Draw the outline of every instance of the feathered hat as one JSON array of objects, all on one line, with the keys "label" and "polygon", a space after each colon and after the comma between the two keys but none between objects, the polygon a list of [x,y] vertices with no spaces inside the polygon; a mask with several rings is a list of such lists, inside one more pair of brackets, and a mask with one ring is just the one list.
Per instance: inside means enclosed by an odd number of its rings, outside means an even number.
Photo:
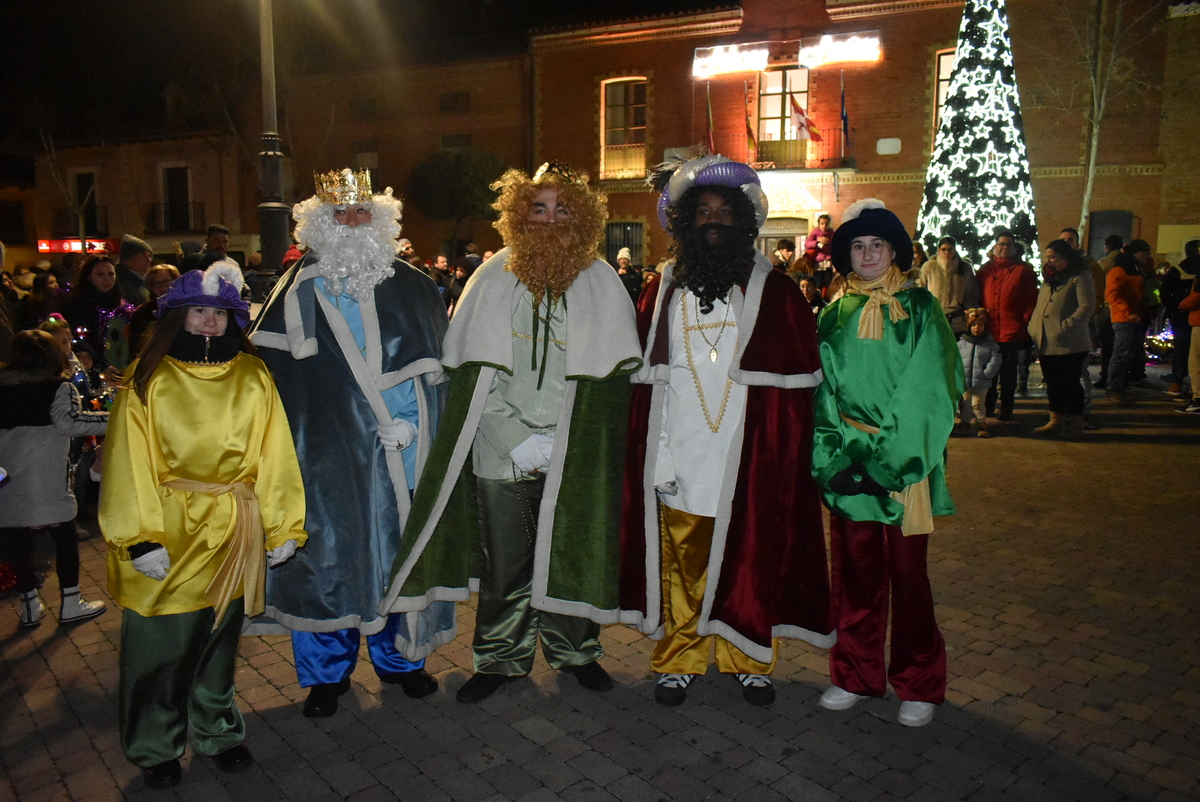
[{"label": "feathered hat", "polygon": [[850,245],[855,238],[865,236],[876,236],[888,242],[893,250],[893,261],[903,273],[912,267],[913,251],[912,240],[898,217],[886,208],[882,201],[870,197],[850,205],[843,214],[841,223],[834,233],[831,246],[831,254],[834,267],[843,275],[849,275],[852,271],[850,256]]},{"label": "feathered hat", "polygon": [[205,270],[195,270],[185,273],[173,283],[167,293],[159,299],[159,316],[167,309],[191,306],[205,306],[226,309],[232,311],[239,326],[244,330],[249,324],[249,304],[240,298],[244,282],[240,266],[233,260],[226,258],[212,264]]},{"label": "feathered hat", "polygon": [[737,162],[718,154],[689,159],[664,162],[651,170],[647,183],[661,193],[657,207],[659,221],[664,229],[668,229],[668,209],[678,203],[684,194],[694,186],[720,186],[740,189],[751,202],[755,210],[756,225],[761,228],[767,219],[768,209],[768,200],[762,189],[760,177],[749,165]]}]

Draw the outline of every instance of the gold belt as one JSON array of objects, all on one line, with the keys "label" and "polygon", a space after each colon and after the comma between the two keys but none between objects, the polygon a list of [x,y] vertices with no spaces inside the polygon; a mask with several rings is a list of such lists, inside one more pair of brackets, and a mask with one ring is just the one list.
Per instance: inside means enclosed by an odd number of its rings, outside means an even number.
[{"label": "gold belt", "polygon": [[214,629],[220,623],[230,603],[234,600],[239,584],[244,586],[245,614],[249,616],[260,614],[265,608],[263,567],[265,562],[264,532],[259,505],[253,486],[250,482],[237,482],[225,484],[203,482],[191,479],[175,478],[162,482],[163,486],[185,491],[219,496],[228,493],[233,494],[236,504],[236,517],[233,535],[228,552],[204,592],[216,611]]},{"label": "gold belt", "polygon": [[[903,535],[929,534],[934,530],[928,476],[916,483],[911,484],[899,491],[890,492],[890,498],[904,506],[904,514],[901,526]],[[839,417],[851,427],[869,434],[879,434],[880,428],[851,419],[839,410]]]}]

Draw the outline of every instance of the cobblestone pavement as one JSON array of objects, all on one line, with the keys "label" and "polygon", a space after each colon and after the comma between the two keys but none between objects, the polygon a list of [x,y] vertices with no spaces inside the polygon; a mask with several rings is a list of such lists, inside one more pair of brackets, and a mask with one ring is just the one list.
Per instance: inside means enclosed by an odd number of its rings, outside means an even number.
[{"label": "cobblestone pavement", "polygon": [[[620,800],[781,799],[802,800],[1179,800],[1200,798],[1200,616],[1198,612],[1200,500],[1200,417],[1176,414],[1162,397],[1143,391],[1147,400],[1132,409],[1096,403],[1101,428],[1075,443],[1040,439],[1030,430],[1044,421],[1042,398],[1020,399],[1015,424],[994,427],[992,439],[956,438],[951,442],[951,484],[960,514],[940,522],[930,546],[931,578],[949,651],[950,691],[933,724],[915,731],[895,724],[896,698],[869,700],[842,714],[821,710],[816,701],[829,679],[825,652],[785,641],[775,676],[779,699],[767,710],[744,704],[733,680],[711,672],[692,686],[686,704],[670,710],[653,703],[647,640],[624,626],[604,628],[605,663],[619,684],[611,693],[593,694],[540,662],[531,678],[509,684],[479,706],[456,703],[454,693],[469,674],[472,608],[461,606],[461,636],[428,661],[443,689],[416,702],[393,686],[381,686],[363,655],[337,716],[317,721],[304,718],[287,638],[243,638],[236,682],[257,766],[235,777],[218,774],[209,760],[186,757],[178,798],[193,800]],[[20,630],[12,596],[0,606],[0,801],[168,799],[176,792],[149,792],[119,749],[115,701],[120,614],[113,610],[91,623],[61,628],[50,617],[35,631]],[[104,546],[95,534],[82,544],[85,598],[104,597]],[[58,587],[51,571],[42,593],[57,613]]]}]

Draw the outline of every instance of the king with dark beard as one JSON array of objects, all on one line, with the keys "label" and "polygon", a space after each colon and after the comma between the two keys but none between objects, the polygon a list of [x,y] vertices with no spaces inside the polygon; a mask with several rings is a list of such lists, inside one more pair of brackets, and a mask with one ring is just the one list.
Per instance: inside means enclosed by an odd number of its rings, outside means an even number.
[{"label": "king with dark beard", "polygon": [[467,601],[473,588],[479,592],[473,647],[474,674],[457,692],[458,701],[478,703],[507,681],[530,674],[539,640],[549,667],[573,674],[587,690],[611,689],[613,682],[600,663],[599,624],[619,621],[617,580],[621,505],[621,476],[629,398],[629,376],[641,365],[632,304],[615,270],[595,256],[607,216],[604,196],[588,188],[586,176],[561,163],[547,163],[532,178],[512,169],[497,182],[497,224],[506,246],[474,272],[463,291],[445,340],[442,366],[452,377],[445,416],[418,489],[382,612],[412,612],[438,601]]},{"label": "king with dark beard", "polygon": [[684,703],[689,683],[706,672],[714,644],[718,671],[734,676],[747,703],[766,706],[776,699],[770,676],[775,662],[775,638],[787,636],[827,648],[835,640],[829,622],[829,594],[819,492],[809,473],[813,426],[813,389],[822,382],[814,316],[798,287],[754,248],[754,241],[767,215],[767,200],[753,169],[717,155],[690,160],[663,177],[658,216],[673,238],[673,263],[643,293],[639,313],[644,365],[635,376],[629,431],[622,545],[622,609],[642,613],[636,626],[658,641],[651,664],[659,676],[655,701],[670,706]]}]

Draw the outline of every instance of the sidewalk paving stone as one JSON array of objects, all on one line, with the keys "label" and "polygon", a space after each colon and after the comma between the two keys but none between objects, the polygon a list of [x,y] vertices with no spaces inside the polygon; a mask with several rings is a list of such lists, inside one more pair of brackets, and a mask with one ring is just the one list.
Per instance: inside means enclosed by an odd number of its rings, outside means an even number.
[{"label": "sidewalk paving stone", "polygon": [[[1153,398],[1129,410],[1095,402],[1103,428],[1075,442],[1040,439],[1030,431],[1044,420],[1044,398],[1019,398],[1015,424],[995,426],[992,439],[956,438],[949,443],[950,481],[959,515],[939,520],[929,548],[930,576],[948,652],[949,694],[933,723],[919,731],[897,726],[894,694],[839,713],[820,709],[816,700],[829,682],[826,652],[783,640],[774,676],[779,700],[767,709],[745,705],[735,683],[712,669],[690,688],[686,704],[669,710],[653,703],[652,642],[628,627],[604,626],[605,663],[618,685],[598,695],[538,660],[531,678],[514,681],[480,704],[458,704],[453,695],[470,674],[474,603],[459,606],[460,635],[427,660],[442,687],[431,698],[413,701],[375,677],[364,646],[350,692],[331,719],[306,720],[287,636],[243,637],[236,669],[238,696],[257,766],[236,776],[222,774],[206,759],[184,756],[184,783],[173,791],[149,792],[119,749],[116,696],[121,617],[115,606],[95,621],[67,627],[57,625],[58,588],[51,569],[41,591],[51,611],[36,630],[18,628],[13,595],[0,604],[0,802],[166,800],[274,802],[278,800],[526,800],[792,800],[1153,801],[1200,799],[1200,616],[1195,589],[1200,583],[1200,487],[1190,479],[1200,467],[1200,423]],[[105,599],[105,547],[93,529],[81,543],[83,594]],[[48,569],[52,548],[40,539],[38,557]]]}]

